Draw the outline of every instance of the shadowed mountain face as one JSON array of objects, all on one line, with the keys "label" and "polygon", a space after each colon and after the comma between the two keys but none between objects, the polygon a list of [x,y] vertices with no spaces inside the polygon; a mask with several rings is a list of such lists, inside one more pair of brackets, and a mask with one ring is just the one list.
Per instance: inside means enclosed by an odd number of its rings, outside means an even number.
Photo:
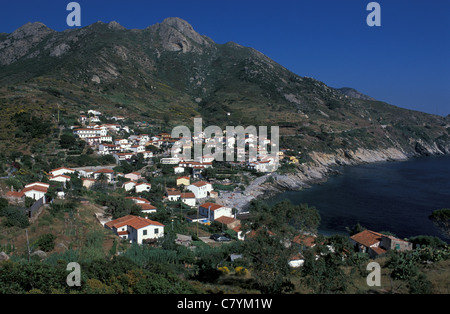
[{"label": "shadowed mountain face", "polygon": [[2,108],[0,140],[21,143],[21,134],[17,131],[17,114],[25,112],[54,123],[57,110],[75,119],[80,110],[96,108],[112,115],[123,115],[134,120],[155,123],[170,120],[171,124],[190,123],[195,116],[203,117],[204,125],[233,125],[280,126],[281,146],[305,152],[319,151],[332,153],[337,150],[354,151],[358,149],[381,149],[395,147],[407,154],[450,153],[448,126],[448,118],[402,109],[373,99],[350,88],[334,89],[317,80],[296,75],[256,50],[235,43],[217,44],[211,39],[196,32],[190,24],[180,18],[168,18],[162,22],[141,30],[124,28],[116,22],[106,23],[99,22],[83,28],[56,32],[41,23],[29,23],[10,34],[0,33],[0,101]]}]

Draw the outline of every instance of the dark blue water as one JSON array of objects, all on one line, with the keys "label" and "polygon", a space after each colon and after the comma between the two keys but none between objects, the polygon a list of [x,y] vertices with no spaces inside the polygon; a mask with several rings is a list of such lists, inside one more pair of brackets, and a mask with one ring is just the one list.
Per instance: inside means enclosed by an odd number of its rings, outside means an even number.
[{"label": "dark blue water", "polygon": [[345,227],[351,227],[358,223],[368,229],[375,231],[389,231],[402,238],[419,235],[427,235],[436,236],[444,239],[437,228],[428,218],[434,209],[450,208],[450,156],[444,157],[435,157],[419,158],[403,162],[390,162],[340,168],[341,174],[332,177],[325,183],[300,191],[289,191],[276,196],[267,201],[271,204],[287,199],[296,204],[305,203],[318,209],[322,220],[319,228],[319,232],[326,235],[337,234],[347,234]]}]

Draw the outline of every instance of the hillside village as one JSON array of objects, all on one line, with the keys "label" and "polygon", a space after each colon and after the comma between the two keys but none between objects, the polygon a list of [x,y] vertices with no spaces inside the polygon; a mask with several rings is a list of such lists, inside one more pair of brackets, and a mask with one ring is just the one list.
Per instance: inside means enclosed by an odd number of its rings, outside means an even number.
[{"label": "hillside village", "polygon": [[[75,137],[85,142],[98,156],[112,156],[118,165],[129,163],[138,156],[145,161],[144,165],[154,164],[155,157],[159,157],[157,163],[164,167],[176,177],[175,186],[171,187],[165,185],[163,195],[157,204],[179,204],[186,222],[209,226],[215,222],[227,230],[232,230],[233,238],[230,233],[208,238],[202,238],[204,242],[219,241],[244,240],[249,234],[241,232],[241,219],[250,214],[241,208],[232,208],[221,204],[219,195],[223,192],[241,193],[243,185],[239,188],[228,180],[217,180],[206,176],[204,171],[214,169],[214,156],[203,156],[198,160],[178,158],[176,153],[171,155],[171,147],[180,139],[172,137],[169,133],[149,134],[135,134],[133,130],[119,123],[125,118],[118,116],[111,117],[115,124],[99,124],[102,113],[95,110],[89,110],[87,114],[81,113],[79,119],[80,125],[70,127]],[[152,190],[152,183],[147,180],[145,167],[126,173],[115,170],[115,165],[101,167],[97,166],[76,168],[60,167],[53,169],[48,173],[46,182],[29,182],[23,189],[14,191],[13,186],[4,196],[12,205],[24,206],[27,198],[32,205],[27,214],[31,217],[39,214],[39,209],[54,201],[63,200],[70,194],[71,180],[80,179],[83,187],[87,191],[99,185],[108,186],[114,191],[123,190],[123,199],[131,201],[139,208],[139,212],[118,217],[103,213],[96,214],[97,222],[110,231],[122,240],[138,244],[151,243],[164,236],[165,224],[148,218],[158,213],[158,206],[145,198]],[[411,244],[402,240],[365,230],[350,239],[357,251],[369,253],[373,258],[393,248],[392,244],[386,245],[388,239],[403,250],[412,250]],[[244,169],[260,175],[272,172],[267,166],[274,161],[257,159],[243,162],[228,162],[236,169]],[[310,234],[292,241],[304,247],[313,247],[316,235]],[[292,165],[299,162],[296,156],[284,156],[285,149],[277,155],[283,164]],[[300,251],[290,258],[289,266],[296,267],[303,265],[303,257]],[[256,145],[251,136],[246,136],[247,145]],[[201,139],[193,137],[192,143]],[[264,140],[265,144],[270,144],[270,140]],[[165,177],[160,172],[155,175]],[[237,151],[238,155],[247,153]],[[209,145],[204,140],[203,145]],[[209,144],[215,141],[210,139]]]}]

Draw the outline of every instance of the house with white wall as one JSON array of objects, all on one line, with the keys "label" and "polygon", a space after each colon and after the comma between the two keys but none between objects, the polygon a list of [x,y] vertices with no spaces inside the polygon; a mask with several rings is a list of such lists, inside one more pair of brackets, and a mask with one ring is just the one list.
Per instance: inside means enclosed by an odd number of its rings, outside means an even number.
[{"label": "house with white wall", "polygon": [[25,186],[25,188],[21,191],[25,196],[33,199],[37,201],[38,200],[42,198],[44,199],[44,205],[46,202],[45,194],[47,193],[49,186],[51,185],[40,182],[35,182]]},{"label": "house with white wall", "polygon": [[136,193],[146,192],[150,192],[151,190],[151,184],[149,183],[138,183],[140,184],[136,184],[135,187]]},{"label": "house with white wall", "polygon": [[199,214],[204,217],[211,221],[211,222],[220,217],[224,216],[229,217],[233,217],[232,210],[232,208],[218,204],[214,203],[209,203],[209,202],[203,204],[199,206]]},{"label": "house with white wall", "polygon": [[180,200],[184,203],[189,206],[194,207],[196,206],[196,201],[195,194],[193,193],[181,193]]},{"label": "house with white wall", "polygon": [[100,176],[100,175],[104,174],[106,176],[108,183],[112,181],[114,176],[114,171],[111,169],[99,169],[93,173],[94,178],[97,180]]},{"label": "house with white wall", "polygon": [[58,182],[65,183],[70,181],[71,177],[66,175],[57,175],[52,177],[51,178],[50,176],[49,181],[53,181]]},{"label": "house with white wall", "polygon": [[129,173],[124,176],[124,177],[133,181],[137,181],[141,179],[142,179],[141,174],[137,172],[131,172],[133,173]]},{"label": "house with white wall", "polygon": [[131,243],[135,243],[142,244],[144,240],[153,239],[157,239],[164,236],[164,225],[158,222],[149,219],[131,215],[129,215],[124,217],[111,221],[105,224],[105,228],[112,230],[116,234],[122,239],[130,241]]},{"label": "house with white wall", "polygon": [[72,174],[76,172],[74,169],[63,167],[58,168],[54,169],[49,172],[52,176],[65,175]]},{"label": "house with white wall", "polygon": [[122,186],[122,188],[123,188],[127,191],[129,191],[136,187],[137,182],[133,181],[127,181],[129,182],[125,182]]},{"label": "house with white wall", "polygon": [[209,183],[204,181],[200,181],[198,182],[192,183],[191,185],[187,186],[187,189],[194,193],[197,199],[202,199],[208,197],[210,192],[214,190],[213,189],[212,184]]}]

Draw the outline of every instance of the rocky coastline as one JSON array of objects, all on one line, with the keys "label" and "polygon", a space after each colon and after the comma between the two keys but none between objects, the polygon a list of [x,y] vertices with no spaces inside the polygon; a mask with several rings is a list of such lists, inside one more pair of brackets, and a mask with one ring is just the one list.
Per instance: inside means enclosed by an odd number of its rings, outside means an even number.
[{"label": "rocky coastline", "polygon": [[364,149],[360,148],[354,151],[337,150],[335,154],[314,152],[309,155],[312,161],[299,165],[297,171],[289,174],[269,173],[257,178],[248,185],[244,191],[240,192],[221,192],[217,202],[221,204],[229,207],[238,209],[239,214],[247,211],[248,205],[255,199],[266,199],[286,191],[296,191],[310,187],[315,184],[326,182],[330,176],[340,174],[339,167],[359,165],[370,163],[396,161],[406,161],[411,158],[423,156],[435,156],[439,155],[450,154],[450,150],[442,150],[429,146],[420,151],[407,151],[397,148],[390,148],[375,150]]}]

